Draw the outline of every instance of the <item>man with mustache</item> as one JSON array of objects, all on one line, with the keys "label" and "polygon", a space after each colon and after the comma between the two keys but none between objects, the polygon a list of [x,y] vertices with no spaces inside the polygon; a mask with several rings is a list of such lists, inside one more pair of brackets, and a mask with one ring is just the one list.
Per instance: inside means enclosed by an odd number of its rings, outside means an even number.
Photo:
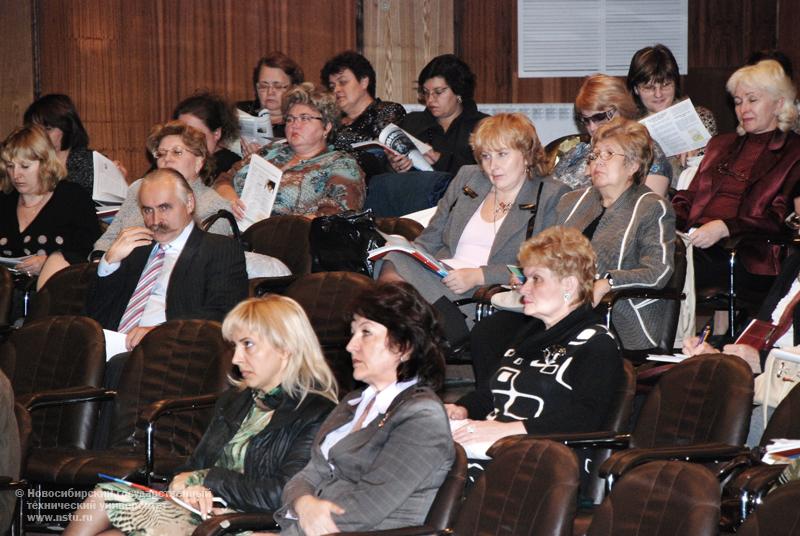
[{"label": "man with mustache", "polygon": [[153,170],[142,179],[138,198],[145,226],[124,229],[102,257],[87,299],[87,313],[106,329],[126,333],[126,347],[130,350],[138,344],[147,332],[167,320],[182,319],[205,319],[222,321],[226,313],[247,296],[248,284],[243,250],[237,242],[229,238],[204,232],[195,226],[193,219],[195,200],[190,186],[179,172],[168,168]]}]

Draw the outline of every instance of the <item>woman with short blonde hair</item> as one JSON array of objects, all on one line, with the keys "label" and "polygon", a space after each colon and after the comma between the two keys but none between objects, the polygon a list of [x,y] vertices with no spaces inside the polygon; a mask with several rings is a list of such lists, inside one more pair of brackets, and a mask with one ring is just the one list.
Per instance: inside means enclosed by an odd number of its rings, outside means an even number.
[{"label": "woman with short blonde hair", "polygon": [[[711,139],[695,176],[687,189],[677,193],[673,199],[678,229],[685,232],[692,230],[689,238],[694,247],[695,282],[698,288],[728,284],[729,255],[720,244],[724,239],[750,233],[765,235],[785,233],[784,220],[792,209],[792,189],[800,180],[800,137],[790,129],[797,118],[794,86],[779,63],[774,60],[763,60],[754,65],[742,67],[729,78],[726,87],[733,99],[739,124],[736,133],[719,134]],[[780,268],[781,259],[779,249],[764,242],[740,246],[735,277],[737,284],[751,291],[766,291]]]}]

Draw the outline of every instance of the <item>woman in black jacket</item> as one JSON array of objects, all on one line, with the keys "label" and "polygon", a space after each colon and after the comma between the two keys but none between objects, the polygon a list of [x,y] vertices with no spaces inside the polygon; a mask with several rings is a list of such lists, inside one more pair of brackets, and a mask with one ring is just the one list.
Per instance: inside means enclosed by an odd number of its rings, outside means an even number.
[{"label": "woman in black jacket", "polygon": [[287,481],[304,467],[310,458],[310,448],[317,431],[336,401],[335,381],[308,320],[301,307],[289,298],[275,295],[264,298],[253,298],[238,304],[226,317],[222,329],[224,337],[235,345],[236,379],[230,379],[235,386],[223,395],[217,403],[212,421],[194,453],[169,485],[169,494],[199,511],[198,515],[170,500],[113,483],[100,484],[81,506],[64,534],[71,535],[95,535],[113,528],[125,534],[190,534],[208,514],[235,511],[274,511],[280,506],[281,492]]}]

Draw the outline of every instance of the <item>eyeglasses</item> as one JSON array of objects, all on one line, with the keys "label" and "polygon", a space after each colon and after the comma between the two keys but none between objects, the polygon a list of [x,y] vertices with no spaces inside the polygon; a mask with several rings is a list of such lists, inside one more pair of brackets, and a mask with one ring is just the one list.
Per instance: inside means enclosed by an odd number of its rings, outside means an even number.
[{"label": "eyeglasses", "polygon": [[663,91],[670,89],[674,86],[674,81],[669,80],[659,83],[655,83],[641,84],[637,86],[640,93],[652,94],[656,92],[657,88]]},{"label": "eyeglasses", "polygon": [[626,156],[621,153],[615,153],[610,151],[604,150],[599,151],[593,151],[587,155],[587,159],[589,162],[593,162],[599,159],[605,162],[609,161],[615,156]]},{"label": "eyeglasses", "polygon": [[181,158],[185,152],[191,153],[196,155],[197,154],[181,146],[175,146],[169,149],[160,149],[153,151],[152,155],[156,160],[165,158],[168,154],[172,154],[176,158]]},{"label": "eyeglasses", "polygon": [[257,91],[262,92],[268,92],[270,89],[276,92],[285,90],[289,88],[290,84],[283,84],[276,82],[260,82],[256,84]]},{"label": "eyeglasses", "polygon": [[448,90],[451,89],[448,85],[430,90],[423,88],[418,88],[418,92],[421,99],[427,100],[429,97],[433,96],[436,98],[438,98]]},{"label": "eyeglasses", "polygon": [[285,124],[289,125],[296,122],[306,124],[313,120],[323,121],[323,117],[319,116],[313,116],[306,114],[302,114],[298,116],[290,115],[286,115],[284,118]]},{"label": "eyeglasses", "polygon": [[589,116],[585,116],[581,114],[578,115],[576,119],[584,125],[588,126],[591,123],[602,123],[608,121],[612,119],[616,113],[616,108],[613,107],[606,111],[596,113]]}]

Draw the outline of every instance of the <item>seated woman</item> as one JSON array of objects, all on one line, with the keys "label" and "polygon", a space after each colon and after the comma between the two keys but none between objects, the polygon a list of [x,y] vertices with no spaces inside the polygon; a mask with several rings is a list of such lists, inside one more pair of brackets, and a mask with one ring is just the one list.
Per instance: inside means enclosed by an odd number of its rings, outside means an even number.
[{"label": "seated woman", "polygon": [[[216,405],[210,425],[191,457],[169,484],[169,493],[201,511],[203,519],[208,513],[273,511],[279,507],[282,489],[288,480],[305,466],[309,459],[311,444],[321,424],[336,402],[335,382],[309,321],[299,304],[287,297],[271,295],[265,298],[251,298],[240,303],[227,315],[222,327],[223,336],[235,346],[233,362],[236,367],[230,381],[234,387],[222,395]],[[118,533],[144,535],[154,534],[189,535],[201,521],[201,517],[169,501],[115,483],[104,483],[97,486],[80,507],[64,534],[68,536],[83,536]],[[228,509],[216,508],[212,502],[215,496],[227,501]]]},{"label": "seated woman", "polygon": [[[597,271],[599,278],[594,285],[594,304],[598,303],[611,290],[641,287],[660,289],[668,283],[674,267],[675,216],[669,203],[642,183],[653,154],[652,141],[645,127],[638,122],[621,119],[615,119],[597,129],[592,138],[592,150],[588,156],[592,187],[571,192],[562,197],[557,208],[557,224],[580,229],[589,239],[597,255]],[[612,312],[612,322],[624,348],[631,350],[653,348],[658,345],[657,331],[663,318],[665,304],[662,300],[625,299],[615,302]]]},{"label": "seated woman", "polygon": [[[767,60],[738,69],[728,80],[726,88],[733,97],[739,125],[736,133],[722,134],[711,139],[706,149],[706,154],[689,188],[678,192],[673,199],[678,229],[687,233],[694,248],[695,285],[699,288],[720,285],[727,287],[729,255],[719,244],[724,238],[749,233],[782,233],[784,220],[791,210],[789,194],[800,177],[800,136],[791,131],[798,114],[795,104],[796,89],[777,61]],[[779,248],[763,243],[740,248],[736,268],[736,283],[751,290],[766,290],[780,268]]]},{"label": "seated woman", "polygon": [[[519,246],[526,238],[555,223],[555,208],[562,195],[569,190],[566,186],[546,177],[548,173],[546,158],[534,126],[524,114],[497,114],[480,122],[470,141],[475,157],[482,165],[464,165],[449,186],[428,226],[413,243],[453,268],[444,279],[426,269],[415,260],[401,253],[390,253],[380,268],[380,280],[404,280],[413,284],[431,304],[444,297],[451,301],[470,296],[479,285],[505,283],[508,279],[507,264],[514,264]],[[473,315],[467,314],[469,323]]]},{"label": "seated woman", "polygon": [[203,133],[205,137],[209,156],[213,163],[213,171],[207,179],[207,185],[219,174],[228,170],[233,164],[241,159],[237,154],[226,148],[223,144],[234,142],[239,138],[239,123],[235,108],[220,97],[210,93],[200,93],[183,100],[175,108],[172,115],[172,119],[181,121]]},{"label": "seated woman", "polygon": [[454,460],[455,452],[444,409],[434,390],[441,385],[444,375],[443,344],[434,312],[409,284],[383,284],[361,293],[353,305],[352,337],[347,347],[352,356],[354,368],[353,377],[366,384],[366,388],[348,394],[323,424],[314,442],[310,463],[289,481],[283,491],[283,506],[275,515],[284,535],[314,536],[342,531],[382,530],[422,524],[437,492]]},{"label": "seated woman", "polygon": [[43,127],[55,148],[58,159],[66,168],[66,180],[77,183],[91,196],[93,192],[94,174],[93,157],[92,150],[88,148],[89,142],[89,137],[84,127],[73,102],[67,95],[57,94],[48,94],[34,101],[26,110],[24,116],[24,125],[39,125]]},{"label": "seated woman", "polygon": [[[271,214],[291,214],[310,217],[334,214],[348,210],[360,210],[363,206],[365,191],[364,174],[353,157],[333,148],[329,143],[334,134],[341,114],[331,94],[315,88],[311,83],[303,83],[287,92],[282,104],[286,123],[286,143],[271,143],[259,150],[257,154],[281,169],[283,173]],[[238,218],[244,218],[246,206],[239,198],[248,172],[250,159],[246,158],[233,166],[229,172],[219,176],[214,187],[222,195],[231,201],[232,209]]]},{"label": "seated woman", "polygon": [[[285,92],[293,86],[301,84],[304,80],[304,74],[302,68],[292,59],[282,52],[274,51],[261,58],[258,62],[253,71],[252,81],[256,98],[252,101],[244,101],[236,104],[240,109],[254,116],[261,116],[268,114],[272,124],[273,136],[277,138],[285,137],[284,114],[282,110],[282,99]],[[258,149],[258,146],[243,140],[242,147],[243,155],[246,156]]]},{"label": "seated woman", "polygon": [[[626,84],[643,117],[659,112],[683,100],[679,68],[674,56],[668,47],[660,44],[639,49],[632,57],[626,80]],[[668,158],[672,169],[672,178],[671,187],[676,188],[678,179],[682,171],[690,164],[699,160],[698,156],[703,155],[703,148]],[[704,107],[695,105],[695,109],[712,137],[718,133],[716,122],[712,112]]]},{"label": "seated woman", "polygon": [[[639,112],[623,82],[618,78],[602,74],[595,74],[586,78],[581,86],[575,101],[576,120],[592,137],[601,125],[618,116],[630,120],[638,120]],[[584,188],[590,184],[587,155],[591,152],[591,144],[581,142],[561,158],[553,170],[553,178],[563,182],[573,189]],[[671,167],[661,148],[654,141],[653,146],[654,155],[643,183],[659,195],[665,196],[672,179]]]},{"label": "seated woman", "polygon": [[450,419],[467,421],[453,424],[455,440],[464,446],[470,459],[471,476],[479,475],[487,447],[509,435],[597,431],[607,417],[613,393],[624,380],[623,363],[616,340],[605,328],[601,317],[592,309],[596,256],[588,240],[576,228],[552,227],[527,240],[519,250],[519,261],[527,278],[521,289],[525,315],[539,319],[515,335],[488,387],[469,393],[456,403],[445,405]]},{"label": "seated woman", "polygon": [[[205,137],[203,133],[181,121],[173,121],[154,127],[147,139],[147,151],[155,158],[157,168],[170,168],[179,171],[191,186],[196,202],[195,215],[201,221],[223,209],[228,210],[230,204],[205,183],[212,170],[212,166]],[[141,183],[140,179],[130,184],[126,198],[113,221],[94,245],[95,251],[106,251],[116,239],[120,232],[125,228],[144,225],[138,202],[138,194]],[[210,231],[219,234],[231,235],[231,230],[227,222],[220,220],[211,227]]]},{"label": "seated woman", "polygon": [[366,206],[380,216],[400,216],[434,206],[444,193],[451,178],[456,175],[462,166],[476,163],[469,145],[470,135],[479,121],[488,116],[478,111],[473,98],[475,87],[475,75],[467,64],[452,54],[435,57],[422,69],[418,78],[420,102],[426,105],[425,111],[409,113],[397,125],[420,140],[432,146],[432,150],[423,155],[435,172],[415,171],[410,158],[399,155],[387,154],[393,173],[372,177]]},{"label": "seated woman", "polygon": [[91,250],[93,241],[100,235],[100,227],[90,195],[78,183],[62,180],[66,175],[66,171],[44,129],[38,126],[16,128],[3,142],[1,155],[5,171],[2,176],[0,199],[0,256],[20,259],[13,268],[30,276],[39,276],[38,288],[56,271],[43,268],[48,257],[57,254],[61,267],[83,261]]},{"label": "seated woman", "polygon": [[376,99],[376,75],[373,67],[365,57],[353,51],[345,51],[335,56],[326,62],[320,73],[321,83],[333,93],[337,104],[342,111],[341,126],[335,134],[333,145],[338,150],[352,153],[367,176],[382,173],[386,164],[386,159],[382,152],[378,157],[369,152],[353,150],[351,144],[378,139],[380,132],[390,123],[398,124],[406,114],[404,107],[397,103]]}]

